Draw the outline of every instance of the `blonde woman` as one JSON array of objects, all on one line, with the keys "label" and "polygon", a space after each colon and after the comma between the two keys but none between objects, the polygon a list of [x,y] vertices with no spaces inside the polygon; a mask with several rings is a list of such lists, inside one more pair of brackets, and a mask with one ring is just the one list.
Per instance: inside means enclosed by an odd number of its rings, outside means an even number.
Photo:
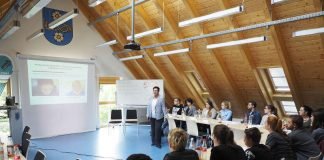
[{"label": "blonde woman", "polygon": [[205,105],[205,107],[202,112],[202,116],[205,118],[209,118],[216,119],[217,113],[216,109],[214,108],[213,103],[209,100],[208,99]]},{"label": "blonde woman", "polygon": [[185,148],[187,144],[188,136],[186,132],[182,129],[178,128],[172,129],[168,136],[168,141],[169,145],[170,153],[167,153],[163,159],[164,160],[199,160],[198,153],[193,150],[185,149]]},{"label": "blonde woman", "polygon": [[232,111],[230,110],[231,108],[231,103],[228,101],[223,101],[221,104],[221,108],[220,113],[219,115],[222,121],[232,121]]}]

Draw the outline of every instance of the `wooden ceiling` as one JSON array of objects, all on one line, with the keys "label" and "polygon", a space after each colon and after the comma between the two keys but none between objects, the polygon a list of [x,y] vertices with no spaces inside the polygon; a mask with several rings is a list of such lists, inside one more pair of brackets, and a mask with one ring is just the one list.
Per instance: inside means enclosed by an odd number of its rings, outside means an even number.
[{"label": "wooden ceiling", "polygon": [[0,21],[4,15],[5,15],[12,5],[17,0],[0,0]]},{"label": "wooden ceiling", "polygon": [[[250,100],[255,100],[262,111],[264,104],[274,104],[279,108],[278,99],[293,99],[297,106],[304,104],[319,108],[324,106],[324,34],[292,38],[292,32],[304,29],[324,27],[324,17],[304,20],[271,27],[267,29],[263,28],[193,41],[192,44],[182,43],[141,51],[116,55],[120,57],[124,57],[142,54],[146,57],[142,59],[123,62],[137,79],[165,79],[166,98],[168,105],[172,104],[172,97],[188,98],[193,97],[201,108],[204,103],[204,98],[209,97],[220,106],[220,101],[227,100],[232,102],[232,108],[236,117],[240,117],[246,109],[246,103]],[[182,28],[177,27],[178,22],[240,5],[243,0],[151,0],[136,7],[135,32],[137,33],[164,26],[163,33],[138,39],[137,41],[143,46],[219,31],[295,16],[323,10],[321,0],[290,0],[281,4],[271,5],[269,0],[245,0],[243,4],[245,8],[244,13]],[[127,42],[126,38],[131,32],[131,12],[129,10],[119,14],[118,19],[116,16],[94,25],[105,40],[117,39],[120,43],[112,46],[114,51],[121,51]],[[87,6],[88,0],[75,0],[75,2],[86,16],[90,22],[101,16],[108,14],[122,7],[130,4],[131,0],[109,0],[93,8]],[[271,67],[283,67],[291,90],[291,97],[286,94],[275,94],[267,82],[267,77],[262,70]],[[269,40],[265,42],[208,50],[205,45],[253,37],[261,35],[267,35]],[[158,57],[154,57],[152,53],[184,48],[191,47],[190,53]],[[165,20],[163,24],[163,15]]]}]

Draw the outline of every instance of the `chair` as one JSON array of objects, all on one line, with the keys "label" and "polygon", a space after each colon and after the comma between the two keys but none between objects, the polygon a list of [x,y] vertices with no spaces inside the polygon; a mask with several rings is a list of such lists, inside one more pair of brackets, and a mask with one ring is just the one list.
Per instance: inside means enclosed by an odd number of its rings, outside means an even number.
[{"label": "chair", "polygon": [[173,121],[175,120],[169,117],[166,119],[168,120],[169,130],[170,131],[175,128],[177,128],[176,125],[175,121]]},{"label": "chair", "polygon": [[320,154],[314,157],[311,157],[307,160],[320,160],[320,159],[322,155],[322,153],[320,153]]},{"label": "chair", "polygon": [[45,154],[41,151],[39,150],[38,150],[34,158],[34,160],[45,160],[46,158]]},{"label": "chair", "polygon": [[23,133],[28,133],[30,129],[30,127],[29,126],[25,126],[24,131],[23,129]]},{"label": "chair", "polygon": [[197,124],[194,117],[187,117],[186,120],[187,127],[187,131],[188,135],[193,135],[191,136],[199,137],[199,133]]},{"label": "chair", "polygon": [[28,133],[24,132],[22,136],[22,141],[21,150],[23,155],[26,156],[27,150],[30,142],[29,141],[31,137],[32,136]]},{"label": "chair", "polygon": [[116,126],[118,126],[122,124],[122,110],[114,109],[112,109],[110,113],[110,120],[108,122],[108,127],[111,126],[114,128]]},{"label": "chair", "polygon": [[216,125],[216,123],[210,123],[210,133],[209,133],[212,137],[213,133],[213,130]]},{"label": "chair", "polygon": [[23,144],[21,149],[22,149],[21,153],[22,152],[21,154],[25,157],[27,157],[28,149],[29,148],[30,140],[29,139],[25,139],[25,142]]},{"label": "chair", "polygon": [[136,123],[137,127],[137,136],[139,132],[139,127],[137,114],[137,110],[133,109],[130,110],[126,110],[126,117],[124,127],[124,132],[126,132],[126,124],[132,124]]}]

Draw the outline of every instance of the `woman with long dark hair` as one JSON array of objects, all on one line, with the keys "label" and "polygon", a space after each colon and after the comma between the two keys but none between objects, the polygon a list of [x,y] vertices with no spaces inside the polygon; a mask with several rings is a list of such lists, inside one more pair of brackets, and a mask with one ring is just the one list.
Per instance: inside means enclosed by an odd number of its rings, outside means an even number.
[{"label": "woman with long dark hair", "polygon": [[283,132],[282,127],[282,122],[278,117],[270,115],[267,120],[265,124],[265,129],[269,131],[269,134],[266,141],[266,145],[269,147],[272,154],[274,160],[279,160],[283,159],[288,160],[297,160],[296,155],[293,151],[291,147],[289,139],[287,135]]},{"label": "woman with long dark hair", "polygon": [[312,135],[315,141],[320,148],[321,152],[324,153],[324,108],[321,108],[312,113]]},{"label": "woman with long dark hair", "polygon": [[213,104],[212,101],[208,100],[207,101],[205,105],[205,107],[202,112],[202,116],[205,118],[209,118],[216,119],[217,113],[216,109],[215,109]]},{"label": "woman with long dark hair", "polygon": [[213,130],[213,136],[214,147],[212,148],[211,153],[210,160],[246,160],[246,158],[244,150],[234,142],[234,136],[233,132],[228,126],[221,124],[220,125],[216,125]]}]

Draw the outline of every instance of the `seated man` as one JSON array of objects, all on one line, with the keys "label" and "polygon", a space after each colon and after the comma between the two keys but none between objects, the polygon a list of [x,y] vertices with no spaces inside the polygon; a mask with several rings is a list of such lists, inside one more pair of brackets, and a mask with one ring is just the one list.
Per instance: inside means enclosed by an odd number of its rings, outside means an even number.
[{"label": "seated man", "polygon": [[291,139],[292,148],[296,154],[297,156],[297,160],[306,160],[310,158],[310,157],[314,157],[320,154],[320,150],[315,141],[309,132],[303,128],[303,117],[298,115],[293,115],[289,117],[287,127],[289,129],[293,131],[287,135]]},{"label": "seated man", "polygon": [[186,149],[185,148],[187,144],[188,136],[186,132],[182,129],[178,128],[174,128],[176,129],[171,130],[168,136],[168,140],[169,146],[171,152],[166,154],[163,160],[199,160],[198,154],[194,150],[190,150]]},{"label": "seated man", "polygon": [[270,149],[266,146],[262,144],[260,144],[261,134],[261,133],[258,128],[253,127],[253,128],[246,129],[244,132],[245,132],[245,137],[244,141],[246,146],[250,148],[245,151],[247,159],[248,160],[272,160],[273,158],[271,154]]}]

